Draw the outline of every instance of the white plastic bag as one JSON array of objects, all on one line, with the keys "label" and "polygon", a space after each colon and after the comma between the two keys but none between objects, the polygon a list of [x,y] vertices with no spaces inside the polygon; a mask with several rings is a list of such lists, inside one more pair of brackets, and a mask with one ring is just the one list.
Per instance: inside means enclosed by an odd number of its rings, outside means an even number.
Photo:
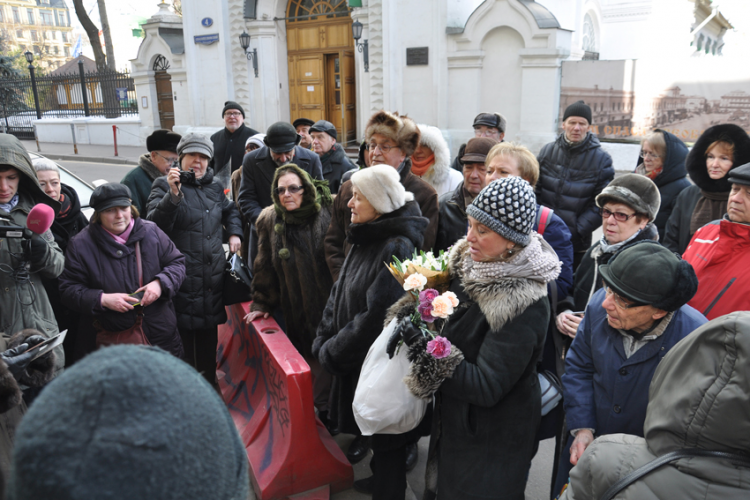
[{"label": "white plastic bag", "polygon": [[402,345],[391,360],[386,352],[387,343],[398,324],[394,318],[384,329],[370,348],[361,371],[352,406],[355,419],[363,435],[367,436],[375,434],[402,434],[414,429],[421,421],[425,414],[429,401],[418,398],[411,393],[403,381],[410,368],[410,363],[407,357],[407,345]]}]

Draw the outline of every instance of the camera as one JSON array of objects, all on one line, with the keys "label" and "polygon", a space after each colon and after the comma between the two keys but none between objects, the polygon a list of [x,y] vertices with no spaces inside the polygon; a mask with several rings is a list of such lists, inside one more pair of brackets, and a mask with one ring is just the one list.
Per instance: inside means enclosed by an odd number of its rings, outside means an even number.
[{"label": "camera", "polygon": [[195,172],[193,171],[180,171],[179,176],[179,180],[181,184],[191,184],[195,183],[196,179]]}]

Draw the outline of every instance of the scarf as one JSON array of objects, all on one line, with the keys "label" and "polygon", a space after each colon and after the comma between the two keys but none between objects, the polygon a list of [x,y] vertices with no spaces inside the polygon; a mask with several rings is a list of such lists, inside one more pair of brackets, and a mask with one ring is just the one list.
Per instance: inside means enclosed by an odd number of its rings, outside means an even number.
[{"label": "scarf", "polygon": [[635,239],[642,231],[640,228],[637,232],[627,239],[621,242],[613,244],[609,244],[603,235],[600,241],[600,243],[598,247],[592,250],[591,257],[592,259],[596,259],[603,254],[608,253],[614,253],[627,244]]},{"label": "scarf", "polygon": [[139,160],[139,165],[141,169],[145,172],[152,181],[165,175],[152,163],[151,157],[151,153],[149,153],[141,156]]},{"label": "scarf", "polygon": [[435,156],[433,152],[430,156],[421,161],[418,161],[412,158],[412,173],[420,177],[427,173],[427,172],[434,163],[435,161]]},{"label": "scarf", "polygon": [[473,280],[484,279],[501,279],[522,278],[540,282],[544,284],[553,281],[559,276],[562,264],[551,246],[537,233],[533,232],[531,242],[508,260],[488,262],[475,262],[470,257],[463,259],[463,271],[465,276]]},{"label": "scarf", "polygon": [[134,226],[135,219],[131,217],[131,221],[127,229],[121,233],[122,234],[117,235],[111,232],[102,226],[102,229],[110,235],[114,240],[116,242],[124,246],[127,242]]},{"label": "scarf", "polygon": [[701,189],[702,196],[698,200],[692,214],[690,224],[690,234],[692,235],[699,229],[705,225],[715,220],[721,219],[727,211],[729,192],[708,192]]},{"label": "scarf", "polygon": [[15,194],[7,204],[0,204],[0,210],[2,210],[8,213],[10,213],[14,207],[18,205],[19,200],[19,195]]},{"label": "scarf", "polygon": [[63,193],[61,193],[58,201],[60,202],[61,206],[60,210],[55,219],[65,219],[71,214],[72,204],[72,200]]},{"label": "scarf", "polygon": [[636,168],[635,173],[646,176],[653,181],[656,177],[662,173],[664,168],[663,165],[657,169],[648,172],[645,167],[645,164],[641,163]]},{"label": "scarf", "polygon": [[320,157],[321,164],[323,164],[335,153],[336,149],[336,145],[334,144],[329,151],[328,151],[322,155]]}]

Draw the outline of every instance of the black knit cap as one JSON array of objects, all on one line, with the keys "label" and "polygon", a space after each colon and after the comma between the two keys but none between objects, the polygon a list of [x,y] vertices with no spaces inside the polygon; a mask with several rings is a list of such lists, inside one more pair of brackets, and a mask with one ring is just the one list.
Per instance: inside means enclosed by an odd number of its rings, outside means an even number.
[{"label": "black knit cap", "polygon": [[585,104],[583,100],[580,100],[572,104],[567,107],[564,113],[563,121],[572,116],[581,117],[587,120],[589,125],[592,123],[592,112],[590,107]]},{"label": "black knit cap", "polygon": [[234,101],[226,101],[224,107],[222,111],[222,119],[227,110],[238,110],[242,115],[244,120],[245,114],[244,110],[240,104]]},{"label": "black knit cap", "polygon": [[733,184],[743,185],[746,186],[750,186],[750,163],[748,163],[732,169],[729,173],[729,182]]},{"label": "black knit cap", "polygon": [[177,152],[177,147],[182,137],[181,135],[171,131],[163,129],[160,129],[155,131],[147,137],[146,142],[147,149],[149,152],[156,151],[169,151],[175,153]]},{"label": "black knit cap", "polygon": [[652,306],[668,312],[675,311],[691,300],[697,291],[698,281],[693,267],[678,255],[654,241],[642,240],[624,247],[611,258],[608,263],[600,266],[599,271],[605,283],[616,293],[639,304]]},{"label": "black knit cap", "polygon": [[246,451],[226,406],[215,391],[198,372],[174,356],[158,348],[120,345],[97,350],[68,369],[46,387],[24,417],[15,437],[14,463],[7,496],[16,500],[46,499],[173,500],[228,500],[245,499],[249,494],[249,481]]}]

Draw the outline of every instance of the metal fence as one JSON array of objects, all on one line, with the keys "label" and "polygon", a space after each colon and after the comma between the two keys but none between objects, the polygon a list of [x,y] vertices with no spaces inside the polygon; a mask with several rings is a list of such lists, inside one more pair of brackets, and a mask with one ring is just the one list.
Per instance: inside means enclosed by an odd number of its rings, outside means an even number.
[{"label": "metal fence", "polygon": [[[128,72],[105,71],[85,74],[82,83],[80,73],[40,76],[35,77],[42,118],[65,118],[89,116],[97,116],[109,118],[137,115],[138,109],[134,83]],[[31,77],[9,79],[0,77],[0,130],[14,135],[22,139],[34,139],[34,131],[32,121],[37,119]],[[86,96],[84,100],[84,88]]]}]

